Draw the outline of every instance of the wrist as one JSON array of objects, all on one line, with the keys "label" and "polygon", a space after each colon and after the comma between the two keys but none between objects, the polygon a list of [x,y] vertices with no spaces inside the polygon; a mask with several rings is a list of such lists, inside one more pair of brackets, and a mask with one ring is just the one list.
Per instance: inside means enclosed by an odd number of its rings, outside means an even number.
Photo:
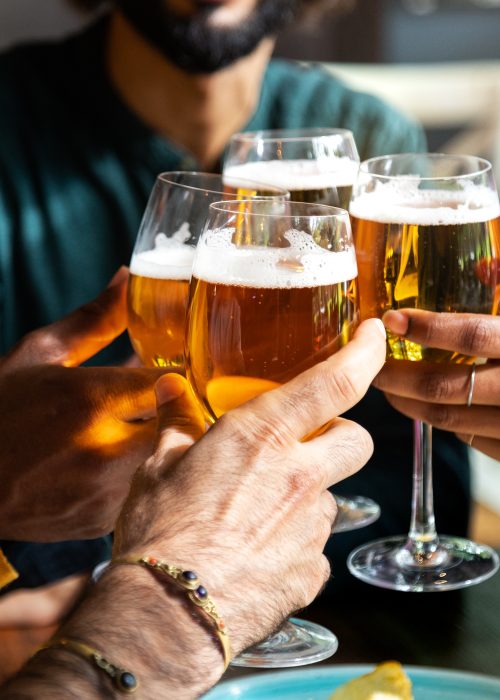
[{"label": "wrist", "polygon": [[60,632],[60,636],[78,639],[94,647],[115,663],[134,672],[141,685],[141,697],[154,698],[164,696],[167,687],[178,699],[196,697],[214,684],[222,674],[224,666],[221,650],[210,629],[205,625],[182,594],[170,584],[161,580],[140,566],[112,565],[76,613]]}]

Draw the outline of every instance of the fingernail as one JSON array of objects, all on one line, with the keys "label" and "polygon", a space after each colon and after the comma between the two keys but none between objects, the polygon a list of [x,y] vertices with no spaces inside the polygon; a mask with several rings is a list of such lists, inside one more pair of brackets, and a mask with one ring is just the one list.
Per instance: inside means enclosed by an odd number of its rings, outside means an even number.
[{"label": "fingernail", "polygon": [[177,374],[164,374],[158,381],[155,386],[155,392],[158,406],[161,406],[182,396],[185,391],[185,382],[184,378]]},{"label": "fingernail", "polygon": [[387,329],[400,336],[405,336],[408,331],[409,321],[408,316],[398,311],[390,310],[385,313],[382,318],[384,324]]},{"label": "fingernail", "polygon": [[113,276],[107,286],[109,288],[114,286],[122,282],[128,275],[128,266],[121,266]]},{"label": "fingernail", "polygon": [[384,339],[385,341],[386,337],[386,330],[383,323],[381,319],[377,318],[374,318],[373,321],[375,326],[380,332]]}]

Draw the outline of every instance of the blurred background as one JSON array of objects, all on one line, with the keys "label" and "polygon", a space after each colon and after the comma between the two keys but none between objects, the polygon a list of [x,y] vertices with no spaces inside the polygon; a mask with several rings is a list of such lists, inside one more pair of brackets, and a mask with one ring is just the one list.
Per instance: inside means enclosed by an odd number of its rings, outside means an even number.
[{"label": "blurred background", "polygon": [[[430,150],[469,153],[484,156],[493,162],[498,184],[500,180],[500,0],[337,0],[343,12],[321,17],[321,22],[300,23],[280,35],[275,55],[302,61],[324,62],[327,68],[358,88],[378,94],[418,120],[425,126]],[[92,18],[73,9],[62,0],[3,0],[0,4],[0,51],[25,40],[60,36],[77,30]],[[477,539],[500,546],[500,464],[473,452],[475,497],[478,504],[474,526]]]}]

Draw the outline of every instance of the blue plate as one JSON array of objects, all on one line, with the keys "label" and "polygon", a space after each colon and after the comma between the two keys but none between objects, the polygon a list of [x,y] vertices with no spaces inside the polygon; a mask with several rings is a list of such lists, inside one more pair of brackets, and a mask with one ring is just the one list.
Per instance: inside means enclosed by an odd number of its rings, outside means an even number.
[{"label": "blue plate", "polygon": [[[203,700],[227,700],[234,698],[241,700],[327,700],[333,691],[348,680],[373,670],[373,666],[357,665],[334,665],[290,671],[269,671],[265,674],[251,675],[222,683],[203,696]],[[462,672],[424,667],[404,666],[412,681],[415,700],[500,700],[500,678]]]}]

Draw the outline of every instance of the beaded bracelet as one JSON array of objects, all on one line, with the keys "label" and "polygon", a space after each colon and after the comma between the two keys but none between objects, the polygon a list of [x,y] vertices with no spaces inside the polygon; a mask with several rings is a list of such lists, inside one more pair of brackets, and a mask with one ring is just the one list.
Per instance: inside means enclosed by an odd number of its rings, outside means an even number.
[{"label": "beaded bracelet", "polygon": [[64,637],[57,638],[40,647],[37,652],[38,653],[44,650],[56,648],[61,648],[74,653],[89,661],[102,670],[113,680],[114,684],[119,691],[129,694],[134,693],[137,689],[139,685],[135,675],[130,671],[124,669],[114,664],[107,659],[95,649],[82,642]]},{"label": "beaded bracelet", "polygon": [[207,590],[201,583],[196,573],[148,556],[143,557],[126,557],[113,559],[111,564],[138,564],[156,573],[165,575],[171,579],[186,592],[189,600],[204,612],[212,625],[221,645],[224,659],[224,669],[227,669],[232,657],[228,633],[224,621],[218,612],[215,603],[210,597]]}]

